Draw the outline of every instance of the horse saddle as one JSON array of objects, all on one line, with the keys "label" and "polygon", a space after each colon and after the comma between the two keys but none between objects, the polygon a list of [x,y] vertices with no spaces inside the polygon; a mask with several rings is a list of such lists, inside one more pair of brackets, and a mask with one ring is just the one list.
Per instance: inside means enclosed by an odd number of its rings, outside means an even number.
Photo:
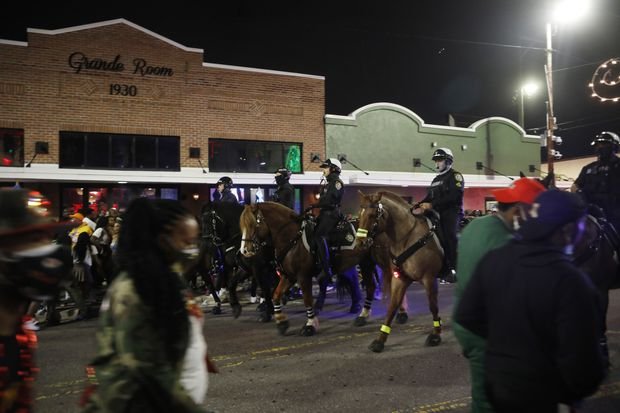
[{"label": "horse saddle", "polygon": [[[330,250],[341,250],[345,249],[349,250],[355,248],[355,235],[356,231],[353,223],[343,218],[342,218],[334,228],[328,235],[328,243]],[[314,237],[314,230],[316,226],[316,221],[311,218],[303,219],[302,226],[302,241],[306,249],[311,252],[314,253],[315,246],[313,241]]]}]

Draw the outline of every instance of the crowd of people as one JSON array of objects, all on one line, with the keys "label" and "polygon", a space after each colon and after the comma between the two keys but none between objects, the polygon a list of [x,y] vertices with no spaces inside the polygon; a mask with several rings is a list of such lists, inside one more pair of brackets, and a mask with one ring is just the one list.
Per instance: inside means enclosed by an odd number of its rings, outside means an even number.
[{"label": "crowd of people", "polygon": [[[133,201],[121,217],[115,209],[95,212],[87,208],[71,214],[69,221],[55,222],[33,207],[28,190],[4,189],[0,191],[0,413],[32,412],[32,388],[36,371],[33,354],[36,348],[36,327],[31,318],[40,302],[57,300],[61,291],[70,291],[78,305],[80,318],[88,317],[95,287],[105,286],[106,292],[100,306],[97,354],[87,368],[90,383],[83,398],[83,412],[202,412],[208,388],[208,372],[218,372],[210,358],[203,330],[204,314],[183,276],[199,254],[200,221],[177,201],[140,198]],[[593,141],[599,159],[584,168],[573,189],[582,195],[545,187],[536,179],[523,178],[493,193],[498,205],[495,213],[475,218],[459,232],[459,223],[463,216],[464,177],[452,167],[455,159],[449,148],[439,148],[431,155],[438,172],[425,198],[415,205],[436,221],[446,260],[439,277],[456,280],[453,330],[471,367],[472,412],[556,412],[560,403],[576,411],[583,399],[595,392],[607,373],[608,362],[599,344],[601,336],[599,296],[588,275],[579,269],[572,256],[583,234],[589,204],[598,206],[598,218],[610,232],[620,223],[620,162],[615,154],[620,144],[618,135],[606,131]],[[331,158],[322,163],[324,181],[319,202],[306,210],[319,209],[315,243],[320,279],[331,276],[328,235],[341,218],[340,205],[344,191],[339,160]],[[294,207],[294,189],[290,183],[291,171],[282,167],[274,173],[278,187],[272,200],[290,208]],[[218,180],[214,202],[237,202],[229,176]]]}]

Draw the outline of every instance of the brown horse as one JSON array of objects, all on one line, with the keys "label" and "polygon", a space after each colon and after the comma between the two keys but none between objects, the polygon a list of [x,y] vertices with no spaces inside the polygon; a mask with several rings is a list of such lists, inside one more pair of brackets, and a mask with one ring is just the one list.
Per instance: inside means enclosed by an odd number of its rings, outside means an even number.
[{"label": "brown horse", "polygon": [[388,238],[394,266],[391,284],[390,300],[385,321],[381,327],[379,337],[370,344],[369,349],[375,352],[382,352],[390,332],[396,310],[403,300],[407,289],[413,281],[419,281],[424,285],[433,319],[433,330],[426,340],[427,345],[435,346],[441,343],[441,320],[438,313],[437,293],[438,289],[436,276],[442,268],[443,253],[434,234],[432,227],[427,218],[422,215],[414,215],[409,204],[399,196],[386,190],[376,194],[366,195],[360,192],[361,207],[359,228],[357,233],[360,247],[366,247],[374,242],[375,237],[383,234]]},{"label": "brown horse", "polygon": [[[246,207],[240,217],[240,226],[242,233],[241,253],[247,257],[255,255],[262,244],[268,241],[275,249],[276,261],[279,267],[280,279],[278,285],[273,293],[274,310],[278,331],[283,335],[290,325],[282,309],[282,297],[292,284],[297,282],[302,290],[304,304],[306,308],[307,322],[299,334],[307,336],[314,335],[318,329],[319,323],[313,308],[312,285],[312,277],[319,271],[313,255],[302,243],[304,218],[288,208],[274,202],[266,202]],[[374,297],[375,285],[367,259],[371,256],[368,250],[351,249],[336,252],[331,259],[336,273],[347,271],[355,271],[355,265],[360,264],[367,293],[365,305],[356,321],[356,325],[363,325],[370,314],[370,303]],[[381,256],[381,249],[375,248],[373,257]],[[389,273],[389,265],[383,272]],[[383,259],[379,264],[389,260]]]}]

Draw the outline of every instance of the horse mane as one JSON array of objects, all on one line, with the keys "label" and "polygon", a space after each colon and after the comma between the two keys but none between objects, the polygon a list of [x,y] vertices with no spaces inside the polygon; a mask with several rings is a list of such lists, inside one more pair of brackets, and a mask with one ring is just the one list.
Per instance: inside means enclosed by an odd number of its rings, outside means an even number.
[{"label": "horse mane", "polygon": [[256,227],[257,223],[255,213],[258,208],[256,205],[246,205],[240,216],[239,222],[240,224],[240,228],[242,232],[246,231],[248,228],[252,228]]},{"label": "horse mane", "polygon": [[386,198],[390,200],[395,203],[407,208],[411,207],[411,205],[399,195],[389,191],[381,191],[377,193],[379,194],[381,198]]},{"label": "horse mane", "polygon": [[259,203],[253,205],[249,205],[245,207],[240,216],[239,221],[242,232],[248,228],[253,228],[257,225],[256,214],[257,210],[274,210],[276,214],[283,215],[288,213],[291,220],[300,221],[302,217],[289,208],[281,204],[270,201]]}]

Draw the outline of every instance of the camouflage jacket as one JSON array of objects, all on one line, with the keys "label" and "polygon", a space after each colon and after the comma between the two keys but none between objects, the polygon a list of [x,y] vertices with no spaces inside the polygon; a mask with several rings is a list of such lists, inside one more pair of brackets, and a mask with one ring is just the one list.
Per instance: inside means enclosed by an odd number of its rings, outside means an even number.
[{"label": "camouflage jacket", "polygon": [[[98,354],[87,370],[91,384],[83,396],[84,413],[99,412],[113,413],[138,412],[170,412],[205,413],[203,409],[192,401],[179,382],[183,360],[173,365],[167,358],[163,342],[159,337],[155,327],[156,320],[137,294],[132,280],[125,274],[121,274],[110,287],[101,307],[100,326],[97,336]],[[185,349],[188,343],[184,342],[177,344]]]}]

